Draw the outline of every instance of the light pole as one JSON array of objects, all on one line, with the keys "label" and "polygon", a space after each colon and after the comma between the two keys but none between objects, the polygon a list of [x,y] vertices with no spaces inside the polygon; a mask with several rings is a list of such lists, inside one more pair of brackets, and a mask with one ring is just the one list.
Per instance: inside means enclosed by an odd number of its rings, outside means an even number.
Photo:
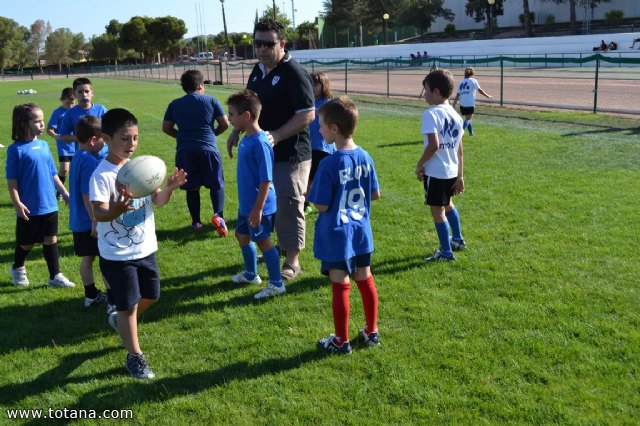
[{"label": "light pole", "polygon": [[488,38],[491,39],[493,35],[492,14],[491,14],[494,3],[495,5],[495,0],[487,0],[488,2],[487,17],[488,15]]},{"label": "light pole", "polygon": [[225,12],[224,5],[224,0],[220,0],[222,7],[223,24],[225,37],[225,53],[229,54],[229,42],[227,29]]},{"label": "light pole", "polygon": [[389,14],[388,13],[384,13],[383,16],[383,23],[384,41],[385,46],[387,43],[387,22],[389,18]]}]

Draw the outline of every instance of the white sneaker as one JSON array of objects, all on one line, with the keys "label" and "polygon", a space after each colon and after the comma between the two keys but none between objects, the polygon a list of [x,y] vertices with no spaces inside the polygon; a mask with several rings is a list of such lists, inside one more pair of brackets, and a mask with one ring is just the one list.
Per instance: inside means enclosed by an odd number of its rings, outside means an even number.
[{"label": "white sneaker", "polygon": [[117,311],[114,310],[108,313],[108,322],[111,327],[118,333],[117,320]]},{"label": "white sneaker", "polygon": [[280,287],[278,287],[269,282],[269,284],[261,290],[261,291],[254,295],[254,299],[258,299],[257,300],[265,298],[277,296],[285,293],[286,289],[284,284]]},{"label": "white sneaker", "polygon": [[258,274],[252,279],[251,280],[247,279],[244,272],[240,272],[240,273],[233,275],[231,279],[233,283],[240,284],[254,284],[258,285],[262,283],[262,281]]},{"label": "white sneaker", "polygon": [[53,279],[50,279],[48,284],[50,287],[54,287],[67,288],[75,287],[75,284],[66,278],[62,273],[58,273]]},{"label": "white sneaker", "polygon": [[24,266],[14,269],[11,264],[9,270],[11,276],[13,280],[13,286],[17,286],[25,287],[30,285],[28,278],[27,279],[26,267]]}]

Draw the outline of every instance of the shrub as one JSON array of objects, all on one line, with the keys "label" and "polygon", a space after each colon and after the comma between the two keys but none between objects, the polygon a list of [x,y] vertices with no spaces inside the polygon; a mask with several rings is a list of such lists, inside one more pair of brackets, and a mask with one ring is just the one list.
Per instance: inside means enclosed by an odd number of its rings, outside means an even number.
[{"label": "shrub", "polygon": [[455,25],[452,23],[448,23],[444,29],[444,33],[447,35],[452,35],[455,33],[456,29]]},{"label": "shrub", "polygon": [[552,14],[548,14],[545,20],[545,25],[551,25],[555,24],[556,20],[555,21],[555,16]]},{"label": "shrub", "polygon": [[624,12],[620,10],[611,10],[605,14],[605,19],[608,24],[613,24],[611,25],[620,24],[623,20],[624,16]]},{"label": "shrub", "polygon": [[[535,20],[535,12],[531,11],[529,13],[530,19],[530,23],[532,23],[533,24]],[[520,14],[519,16],[519,20],[520,24],[524,25],[525,21],[524,20],[524,14]]]}]

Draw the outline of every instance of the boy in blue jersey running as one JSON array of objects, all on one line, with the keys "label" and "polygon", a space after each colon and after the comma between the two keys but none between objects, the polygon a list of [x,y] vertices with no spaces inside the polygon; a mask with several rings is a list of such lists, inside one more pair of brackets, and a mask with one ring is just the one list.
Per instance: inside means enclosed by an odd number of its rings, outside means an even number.
[{"label": "boy in blue jersey running", "polygon": [[310,200],[320,213],[316,222],[314,244],[314,256],[321,261],[321,272],[329,277],[332,284],[332,302],[335,333],[318,341],[319,348],[329,353],[348,354],[352,351],[348,333],[348,327],[350,310],[349,301],[350,284],[349,275],[353,275],[361,295],[366,323],[358,334],[367,346],[374,346],[380,343],[377,326],[378,296],[371,270],[371,254],[374,249],[370,217],[371,202],[380,198],[379,184],[373,161],[367,152],[356,145],[352,137],[359,117],[357,107],[349,98],[343,96],[327,102],[318,109],[321,134],[328,143],[335,143],[336,152],[322,160],[319,164],[309,196]]},{"label": "boy in blue jersey running", "polygon": [[[457,210],[451,199],[453,195],[462,194],[464,190],[462,141],[464,133],[462,119],[448,102],[454,86],[452,74],[447,70],[440,69],[431,72],[423,79],[424,97],[432,107],[423,111],[421,133],[424,139],[424,149],[416,167],[416,176],[424,185],[426,203],[430,206],[440,244],[440,248],[425,261],[455,261],[453,251],[464,250],[466,245],[461,233],[460,218]],[[451,229],[452,237],[448,234]]]},{"label": "boy in blue jersey running", "polygon": [[101,119],[88,115],[79,119],[75,129],[75,134],[79,142],[79,147],[74,156],[69,176],[70,208],[69,226],[73,233],[74,247],[75,254],[82,258],[80,264],[80,275],[83,283],[85,296],[84,301],[84,307],[95,306],[105,302],[107,296],[111,296],[110,305],[113,305],[113,297],[106,281],[107,294],[106,296],[96,288],[94,279],[93,266],[96,256],[99,256],[97,237],[97,224],[89,198],[89,186],[91,175],[104,157],[100,153],[104,145],[104,141],[101,137]]},{"label": "boy in blue jersey running", "polygon": [[[58,176],[64,185],[66,177],[69,172],[70,162],[77,148],[76,144],[67,143],[59,139],[58,128],[66,112],[75,105],[75,99],[74,92],[72,87],[68,87],[62,90],[60,100],[62,105],[55,109],[51,115],[47,125],[47,134],[56,139],[57,152],[58,152],[59,167]],[[56,194],[58,199],[62,199],[59,192]]]},{"label": "boy in blue jersey running", "polygon": [[229,119],[235,130],[246,133],[238,146],[238,157],[237,174],[239,207],[238,218],[235,235],[240,245],[244,261],[244,270],[231,278],[234,283],[247,283],[260,284],[262,280],[257,273],[257,257],[256,244],[263,254],[263,258],[268,270],[269,284],[255,295],[255,299],[261,299],[279,295],[286,292],[281,275],[278,250],[271,243],[270,235],[274,228],[274,219],[277,208],[275,190],[272,182],[274,154],[267,134],[259,128],[258,121],[261,110],[261,104],[257,95],[248,89],[229,96],[228,103]]},{"label": "boy in blue jersey running", "polygon": [[14,285],[24,287],[29,285],[25,264],[26,257],[36,243],[43,243],[43,253],[49,272],[49,287],[75,287],[60,271],[57,237],[58,231],[58,205],[55,194],[56,188],[68,204],[69,195],[58,176],[50,149],[46,142],[37,138],[45,131],[43,110],[33,102],[15,106],[13,110],[12,135],[14,141],[7,150],[6,169],[7,186],[16,214],[16,244],[13,262],[9,269]]},{"label": "boy in blue jersey running", "polygon": [[[100,118],[108,111],[103,105],[93,103],[94,92],[91,81],[87,78],[82,77],[74,80],[72,85],[75,97],[79,104],[68,110],[61,122],[58,131],[61,141],[68,144],[73,145],[78,142],[75,132],[76,125],[80,118],[89,115]],[[106,156],[108,148],[105,144],[101,155]],[[74,148],[73,153],[76,153]]]}]

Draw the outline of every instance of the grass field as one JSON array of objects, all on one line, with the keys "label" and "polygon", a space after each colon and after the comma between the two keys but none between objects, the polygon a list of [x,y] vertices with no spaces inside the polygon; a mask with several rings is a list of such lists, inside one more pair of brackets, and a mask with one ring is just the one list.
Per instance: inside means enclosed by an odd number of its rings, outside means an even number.
[{"label": "grass field", "polygon": [[[513,111],[481,107],[474,124],[476,135],[465,139],[465,194],[456,199],[468,248],[453,264],[424,264],[423,258],[437,248],[437,237],[413,169],[422,149],[419,125],[423,103],[357,96],[361,117],[355,140],[375,158],[383,197],[372,209],[376,250],[372,262],[380,299],[380,330],[384,345],[373,349],[357,347],[349,357],[327,357],[316,350],[315,341],[332,331],[330,288],[311,252],[314,216],[308,217],[308,249],[302,253],[303,276],[287,287],[288,295],[256,304],[252,296],[259,288],[233,285],[229,279],[243,264],[235,238],[220,239],[210,225],[201,234],[190,233],[184,193],[177,193],[170,205],[156,211],[162,290],[161,300],[141,318],[140,342],[158,378],[146,384],[129,378],[123,366],[125,354],[101,307],[86,311],[64,205],[60,210],[61,269],[79,285],[74,289],[47,289],[47,272],[40,247],[26,260],[31,286],[25,290],[12,287],[7,270],[13,258],[15,217],[4,182],[0,195],[0,408],[0,424],[16,424],[6,418],[6,409],[122,409],[133,409],[133,424],[503,424],[637,424],[640,414],[640,315],[638,311],[640,266],[637,240],[640,230],[640,129],[636,120],[588,114]],[[182,94],[177,84],[136,81],[95,80],[96,102],[132,110],[140,118],[140,153],[155,154],[171,165],[176,143],[160,131],[166,103]],[[50,116],[66,80],[0,83],[0,142],[8,146],[12,105],[32,99]],[[233,228],[237,209],[235,160],[225,159],[228,222]],[[351,337],[364,322],[357,290],[352,292]],[[209,92],[225,101],[233,89],[219,87]],[[36,88],[37,95],[17,96],[17,89]],[[209,204],[203,192],[203,218]],[[104,419],[79,424],[110,424]],[[36,420],[22,420],[22,424],[43,424]],[[5,163],[6,149],[0,149],[0,160]]]}]

